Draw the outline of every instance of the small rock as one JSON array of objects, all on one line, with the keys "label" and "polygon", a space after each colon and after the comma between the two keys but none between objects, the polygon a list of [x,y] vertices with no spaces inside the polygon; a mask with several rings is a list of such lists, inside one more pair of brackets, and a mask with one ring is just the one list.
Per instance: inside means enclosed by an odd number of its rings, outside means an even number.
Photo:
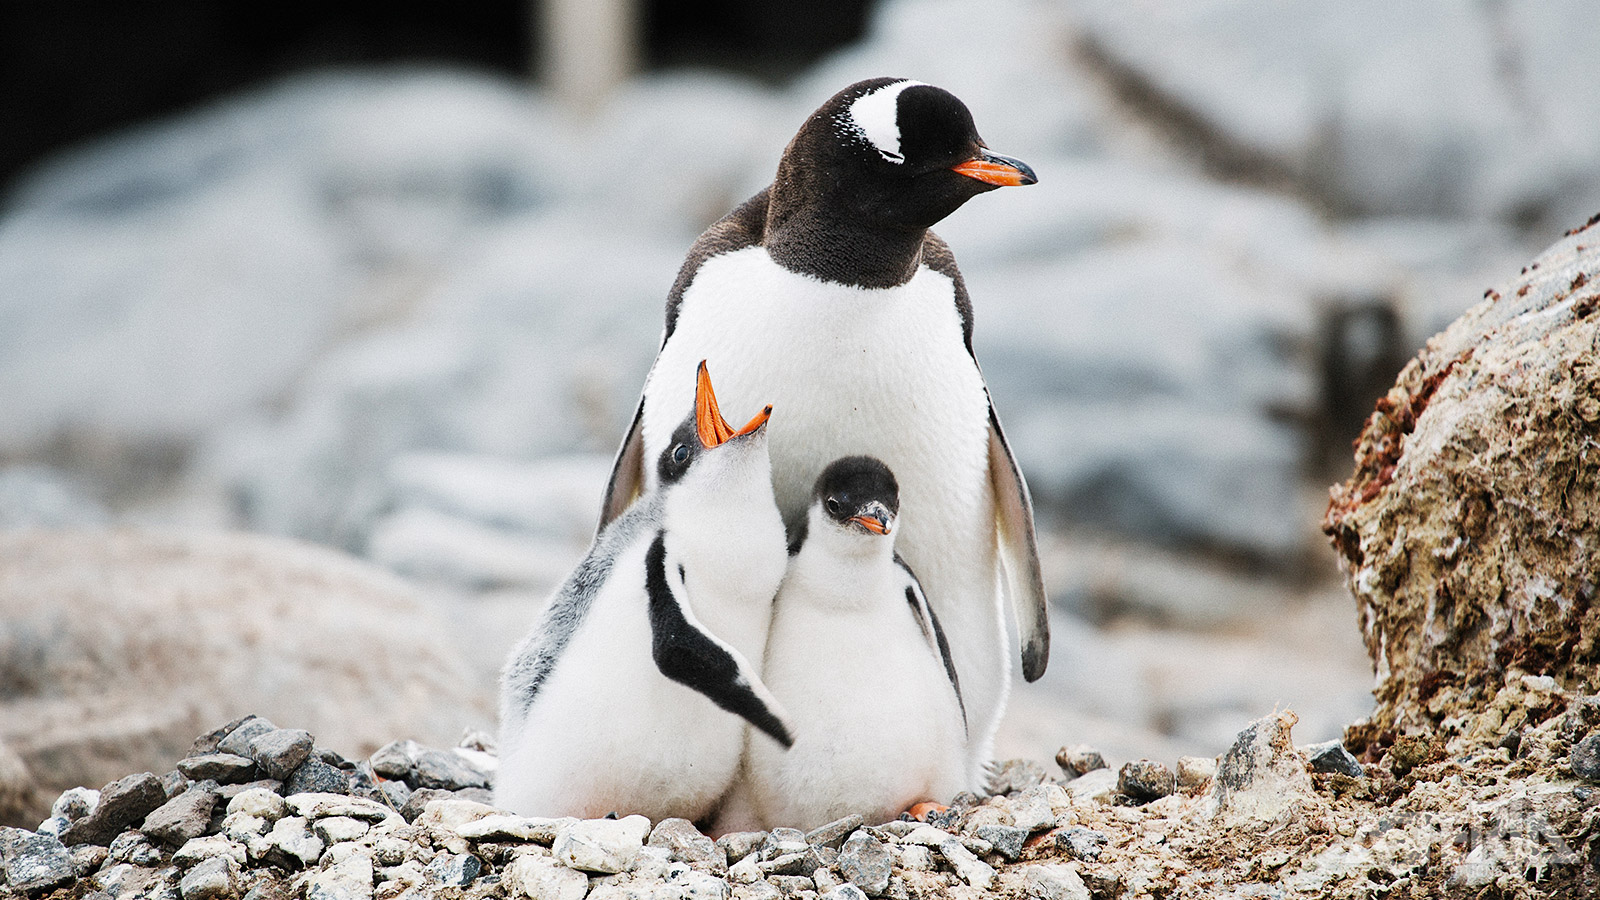
[{"label": "small rock", "polygon": [[989,795],[1001,795],[1021,791],[1040,784],[1046,779],[1046,772],[1037,762],[1025,759],[1012,759],[990,765],[985,786]]},{"label": "small rock", "polygon": [[417,758],[425,749],[414,740],[392,741],[369,756],[368,761],[377,775],[390,779],[409,780],[414,778],[413,769]]},{"label": "small rock", "polygon": [[192,839],[186,843],[173,854],[172,863],[181,868],[187,868],[214,857],[225,856],[232,858],[238,865],[244,865],[247,860],[246,849],[242,843],[235,841],[224,835],[210,835]]},{"label": "small rock", "polygon": [[235,725],[229,732],[216,743],[215,750],[246,758],[250,758],[250,744],[256,737],[276,729],[275,725],[265,718],[253,715],[246,717]]},{"label": "small rock", "polygon": [[920,845],[896,845],[891,848],[893,864],[901,869],[916,871],[928,871],[934,868],[933,848]]},{"label": "small rock", "polygon": [[324,849],[323,841],[313,834],[306,819],[298,816],[287,816],[274,823],[271,831],[264,838],[264,854],[269,860],[290,868],[302,868],[318,861]]},{"label": "small rock", "polygon": [[813,885],[818,893],[824,895],[831,891],[842,883],[838,876],[828,868],[819,868],[811,874]]},{"label": "small rock", "polygon": [[226,809],[229,815],[244,814],[255,816],[273,823],[289,813],[288,803],[279,795],[274,792],[260,788],[252,788],[235,795],[228,803]]},{"label": "small rock", "polygon": [[510,897],[525,897],[529,900],[582,900],[589,889],[589,879],[583,873],[559,864],[548,858],[536,856],[519,856],[502,870],[501,879]]},{"label": "small rock", "polygon": [[1096,800],[1104,802],[1108,801],[1115,795],[1118,781],[1118,774],[1106,768],[1092,770],[1065,784],[1066,793],[1074,800]]},{"label": "small rock", "polygon": [[254,737],[249,743],[249,756],[266,776],[279,780],[286,780],[308,759],[314,744],[312,736],[308,731],[297,729],[274,729]]},{"label": "small rock", "polygon": [[229,734],[246,721],[256,717],[252,715],[245,715],[194,739],[187,756],[194,756],[217,752],[219,743]]},{"label": "small rock", "polygon": [[178,887],[183,900],[227,900],[238,896],[239,875],[237,865],[229,856],[215,856],[195,865],[183,878]]},{"label": "small rock", "polygon": [[89,843],[105,845],[129,825],[141,820],[166,802],[167,798],[159,779],[150,772],[127,776],[101,788],[99,802],[93,812],[72,823],[62,832],[61,841],[67,845]]},{"label": "small rock", "polygon": [[656,824],[648,839],[648,846],[661,848],[669,851],[673,857],[691,866],[721,874],[727,871],[727,858],[714,841],[702,833],[690,821],[680,818],[667,818]]},{"label": "small rock", "polygon": [[340,816],[359,819],[371,823],[398,820],[398,815],[383,804],[362,798],[330,793],[301,793],[286,798],[286,804],[295,814],[312,819]]},{"label": "small rock", "polygon": [[883,832],[894,838],[901,838],[925,824],[913,820],[905,819],[897,819],[874,826],[875,830]]},{"label": "small rock", "polygon": [[349,776],[345,771],[318,758],[307,758],[289,777],[284,783],[284,794],[291,795],[306,793],[346,793],[349,788]]},{"label": "small rock", "polygon": [[561,828],[579,820],[570,817],[556,818],[526,817],[500,814],[488,816],[461,824],[455,830],[458,835],[469,840],[499,842],[518,841],[539,843],[547,846],[553,843]]},{"label": "small rock", "polygon": [[108,852],[108,857],[113,861],[124,862],[139,866],[150,867],[159,865],[162,860],[162,852],[150,842],[147,836],[137,831],[125,831],[112,840]]},{"label": "small rock", "polygon": [[227,803],[240,794],[250,790],[263,790],[279,796],[283,786],[281,781],[270,779],[258,779],[258,780],[242,784],[226,785],[221,785],[219,789],[219,799]]},{"label": "small rock", "polygon": [[725,879],[703,872],[689,870],[676,872],[669,879],[672,886],[681,888],[683,900],[730,900],[732,888]]},{"label": "small rock", "polygon": [[777,888],[764,881],[758,881],[751,884],[743,884],[734,888],[732,894],[732,900],[781,900],[782,894]]},{"label": "small rock", "polygon": [[62,792],[53,803],[51,809],[51,817],[59,817],[71,822],[92,814],[99,803],[100,791],[82,787],[75,787]]},{"label": "small rock", "polygon": [[1106,769],[1107,765],[1102,755],[1096,750],[1086,745],[1081,744],[1068,747],[1063,747],[1056,753],[1056,762],[1069,777],[1078,777],[1098,769]]},{"label": "small rock", "polygon": [[378,790],[384,800],[388,805],[397,810],[403,810],[412,795],[412,789],[402,780],[387,780],[379,782]]},{"label": "small rock", "polygon": [[735,864],[764,845],[769,833],[761,831],[729,832],[716,839],[717,845],[723,852],[729,864]]},{"label": "small rock", "polygon": [[218,799],[217,784],[212,781],[199,781],[182,794],[168,801],[146,817],[140,830],[153,839],[175,847],[205,833],[210,823],[212,812]]},{"label": "small rock", "polygon": [[1312,769],[1318,772],[1344,775],[1353,778],[1364,777],[1365,771],[1357,759],[1345,749],[1341,741],[1336,739],[1330,741],[1305,747],[1301,751],[1308,757]]},{"label": "small rock", "polygon": [[[1010,799],[1007,805],[1014,826],[1023,829],[1029,833],[1053,828],[1055,824],[1055,814],[1052,809],[1046,787],[1041,784],[1026,789],[1019,795]],[[1052,785],[1052,789],[1059,790]]]},{"label": "small rock", "polygon": [[1216,758],[1206,757],[1184,756],[1179,758],[1176,768],[1176,781],[1178,788],[1187,791],[1195,791],[1202,790],[1209,786],[1216,774]]},{"label": "small rock", "polygon": [[950,833],[926,824],[918,824],[915,828],[900,837],[901,842],[933,847],[937,847],[955,836]]},{"label": "small rock", "polygon": [[109,856],[108,848],[92,844],[84,844],[69,848],[68,852],[71,859],[73,871],[76,877],[83,878],[96,871],[105,863]]},{"label": "small rock", "polygon": [[806,851],[792,853],[785,853],[769,860],[763,860],[758,865],[759,869],[764,876],[770,877],[775,875],[790,876],[809,876],[817,864]]},{"label": "small rock", "polygon": [[367,833],[370,827],[368,823],[359,819],[347,816],[327,816],[315,820],[313,830],[325,843],[330,845],[359,839]]},{"label": "small rock", "polygon": [[221,752],[188,757],[177,762],[177,770],[190,780],[211,780],[221,784],[232,784],[249,782],[255,778],[256,764],[249,758]]},{"label": "small rock", "polygon": [[468,763],[462,756],[450,751],[426,749],[416,759],[414,770],[417,787],[443,789],[452,791],[471,788],[488,788],[490,784],[489,776]]},{"label": "small rock", "polygon": [[66,847],[61,841],[53,837],[8,827],[0,827],[0,870],[5,874],[5,882],[15,892],[26,893],[44,890],[71,880],[74,876],[72,860]]},{"label": "small rock", "polygon": [[867,895],[857,885],[847,882],[833,888],[822,895],[822,900],[866,900]]},{"label": "small rock", "polygon": [[1027,866],[1023,868],[1023,893],[1034,900],[1090,900],[1091,894],[1078,873],[1070,866],[1056,863]]},{"label": "small rock", "polygon": [[1109,836],[1103,832],[1075,825],[1056,835],[1056,846],[1074,858],[1091,862],[1098,859],[1104,847],[1109,842]]},{"label": "small rock", "polygon": [[436,801],[448,801],[454,799],[453,792],[435,789],[419,789],[412,792],[400,812],[403,818],[408,822],[414,822],[424,811],[428,805]]},{"label": "small rock", "polygon": [[1027,829],[1003,825],[983,825],[976,830],[977,836],[992,845],[995,851],[1007,859],[1014,861],[1020,856],[1025,842],[1030,833]]},{"label": "small rock", "polygon": [[1213,812],[1228,824],[1257,828],[1266,827],[1292,816],[1312,800],[1314,793],[1305,760],[1293,746],[1290,731],[1297,719],[1291,711],[1260,718],[1241,733],[1219,763],[1211,797]]},{"label": "small rock", "polygon": [[574,822],[562,831],[553,843],[552,852],[557,861],[575,869],[606,874],[626,871],[632,867],[650,829],[650,821],[643,816],[631,815],[620,820],[594,819]]},{"label": "small rock", "polygon": [[371,900],[373,892],[373,879],[374,873],[371,858],[363,855],[354,855],[329,868],[315,872],[305,880],[305,900]]},{"label": "small rock", "polygon": [[1575,775],[1591,782],[1600,782],[1600,733],[1592,734],[1573,745],[1569,753],[1569,765]]},{"label": "small rock", "polygon": [[425,872],[431,880],[445,886],[465,886],[477,879],[482,870],[482,862],[473,854],[444,854],[425,867]]},{"label": "small rock", "polygon": [[801,894],[809,892],[814,894],[815,882],[810,876],[774,875],[767,878],[767,882],[778,888],[781,894],[787,898],[794,898]]},{"label": "small rock", "polygon": [[51,816],[42,821],[35,830],[38,833],[58,838],[72,822],[64,817],[58,816]]},{"label": "small rock", "polygon": [[805,841],[812,846],[826,846],[837,850],[847,837],[863,826],[863,819],[861,815],[853,814],[818,827],[805,834]]},{"label": "small rock", "polygon": [[751,853],[729,867],[728,874],[729,880],[737,884],[751,884],[762,880],[763,876],[760,866],[761,862],[757,854]]},{"label": "small rock", "polygon": [[863,831],[858,830],[850,835],[842,845],[836,865],[841,876],[872,896],[878,896],[886,890],[891,872],[891,860],[888,846]]},{"label": "small rock", "polygon": [[1170,795],[1176,788],[1176,780],[1172,771],[1162,763],[1146,759],[1142,759],[1124,764],[1118,774],[1117,791],[1141,804]]},{"label": "small rock", "polygon": [[450,833],[458,833],[461,827],[470,822],[494,816],[506,815],[503,811],[485,804],[457,799],[450,792],[443,792],[443,799],[432,800],[415,819],[415,825]]},{"label": "small rock", "polygon": [[958,875],[972,887],[980,890],[988,890],[996,878],[996,870],[981,860],[963,845],[959,839],[952,838],[939,846],[939,850]]},{"label": "small rock", "polygon": [[181,771],[175,769],[164,774],[160,779],[165,797],[169,801],[187,790],[194,780]]},{"label": "small rock", "polygon": [[810,846],[806,841],[804,833],[797,829],[782,827],[770,831],[761,848],[762,859],[770,860],[785,855],[805,852]]}]

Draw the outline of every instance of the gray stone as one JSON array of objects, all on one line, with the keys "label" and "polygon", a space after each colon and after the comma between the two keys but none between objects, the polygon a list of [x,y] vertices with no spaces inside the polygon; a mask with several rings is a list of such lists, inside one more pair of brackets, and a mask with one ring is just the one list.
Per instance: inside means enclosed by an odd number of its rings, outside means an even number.
[{"label": "gray stone", "polygon": [[1263,829],[1293,818],[1313,800],[1315,795],[1304,757],[1293,746],[1290,729],[1297,720],[1293,713],[1280,712],[1259,719],[1238,735],[1234,744],[1220,760],[1211,796],[1214,812],[1228,824]]},{"label": "gray stone", "polygon": [[214,856],[197,864],[184,876],[179,885],[179,889],[182,900],[228,900],[238,896],[239,880],[238,868],[233,859],[226,856]]},{"label": "gray stone", "polygon": [[716,844],[723,852],[730,865],[737,863],[764,845],[768,837],[768,833],[763,831],[729,832],[716,839]]},{"label": "gray stone", "polygon": [[729,867],[728,876],[729,881],[736,884],[751,884],[762,881],[763,877],[760,867],[759,854],[751,853]]},{"label": "gray stone", "polygon": [[516,858],[502,870],[501,880],[511,898],[525,897],[529,900],[582,900],[589,888],[589,880],[583,873],[555,862],[549,858],[525,855]]},{"label": "gray stone", "polygon": [[229,802],[235,797],[244,792],[257,789],[265,790],[277,795],[283,788],[283,782],[272,779],[262,779],[242,784],[222,785],[219,790],[220,799],[225,802]]},{"label": "gray stone", "polygon": [[1576,776],[1592,782],[1600,782],[1600,733],[1592,734],[1573,745],[1569,753],[1569,765]]},{"label": "gray stone", "polygon": [[848,882],[837,886],[821,895],[822,900],[866,900],[867,895],[861,888],[854,884]]},{"label": "gray stone", "polygon": [[125,831],[112,840],[108,852],[108,857],[113,861],[124,862],[139,866],[152,867],[159,865],[162,861],[162,851],[152,843],[146,835],[138,831]]},{"label": "gray stone", "polygon": [[308,731],[297,729],[284,729],[280,728],[260,734],[251,741],[249,747],[250,757],[267,777],[282,781],[287,779],[309,756],[314,744],[312,736]]},{"label": "gray stone", "polygon": [[732,900],[780,900],[782,895],[779,889],[763,880],[748,884],[742,884],[734,888],[732,894]]},{"label": "gray stone", "polygon": [[1074,826],[1056,836],[1056,846],[1074,858],[1091,862],[1098,859],[1104,847],[1109,842],[1109,836],[1105,833],[1080,826]]},{"label": "gray stone", "polygon": [[763,875],[769,877],[776,875],[803,876],[809,877],[817,865],[817,861],[806,851],[781,854],[771,859],[762,861],[757,865]]},{"label": "gray stone", "polygon": [[763,860],[770,860],[783,855],[805,852],[810,846],[806,841],[804,832],[794,828],[780,827],[771,830],[762,845],[761,852]]},{"label": "gray stone", "polygon": [[1021,854],[1023,846],[1029,834],[1027,829],[1003,825],[983,825],[976,829],[977,836],[992,845],[995,851],[1008,860],[1016,860]]},{"label": "gray stone", "polygon": [[392,742],[382,747],[367,759],[377,775],[390,779],[409,780],[414,778],[413,772],[415,761],[424,748],[412,739]]},{"label": "gray stone", "polygon": [[669,877],[670,885],[682,889],[683,900],[730,900],[731,887],[727,880],[707,873],[691,870],[673,872]]},{"label": "gray stone", "polygon": [[990,764],[985,786],[989,795],[1002,795],[1024,790],[1042,783],[1046,776],[1044,769],[1035,761],[1024,759],[1011,759]]},{"label": "gray stone", "polygon": [[400,812],[407,822],[413,822],[424,811],[428,804],[438,800],[447,800],[454,799],[454,792],[429,788],[423,788],[412,791]]},{"label": "gray stone", "polygon": [[1027,866],[1023,868],[1023,890],[1026,896],[1035,900],[1090,900],[1091,894],[1081,877],[1071,866],[1056,863]]},{"label": "gray stone", "polygon": [[714,841],[702,833],[690,821],[680,818],[666,818],[656,824],[648,839],[647,845],[668,850],[674,858],[696,868],[723,874],[727,869],[727,857]]},{"label": "gray stone", "polygon": [[570,817],[556,818],[526,817],[511,815],[492,815],[463,823],[454,829],[457,834],[471,841],[512,842],[532,842],[550,846],[562,829],[579,820]]},{"label": "gray stone", "polygon": [[289,795],[304,793],[345,793],[349,786],[349,777],[345,771],[317,758],[308,758],[291,774],[284,784],[283,793]]},{"label": "gray stone", "polygon": [[1056,818],[1051,803],[1050,791],[1061,794],[1060,787],[1039,785],[1025,790],[1018,796],[1010,798],[1006,805],[1012,819],[1012,825],[1030,833],[1045,830],[1054,827]]},{"label": "gray stone", "polygon": [[306,900],[372,900],[374,871],[371,859],[365,855],[355,854],[326,869],[314,873],[306,880],[305,895]]},{"label": "gray stone", "polygon": [[402,780],[385,780],[378,783],[378,790],[384,802],[396,810],[403,810],[412,795],[412,788]]},{"label": "gray stone", "polygon": [[576,869],[605,874],[624,872],[632,868],[650,829],[650,821],[643,816],[632,815],[619,820],[596,819],[575,821],[558,835],[552,846],[552,852],[557,861]]},{"label": "gray stone", "polygon": [[371,829],[367,822],[347,816],[328,816],[314,820],[313,832],[328,845],[357,840],[366,834]]},{"label": "gray stone", "polygon": [[0,866],[11,889],[20,893],[40,891],[64,883],[74,877],[72,859],[62,842],[53,837],[8,827],[0,827]]},{"label": "gray stone", "polygon": [[169,800],[177,796],[187,790],[194,780],[180,770],[175,769],[162,775],[160,779],[165,798]]},{"label": "gray stone", "polygon": [[840,875],[869,894],[875,896],[882,894],[887,888],[891,872],[891,859],[888,846],[863,831],[857,830],[843,842],[837,862],[837,867]]},{"label": "gray stone", "polygon": [[85,877],[99,869],[108,860],[109,852],[107,848],[92,844],[81,844],[68,849],[74,873],[79,878]]},{"label": "gray stone", "polygon": [[1146,759],[1141,759],[1124,764],[1118,774],[1117,791],[1139,803],[1144,803],[1170,795],[1176,788],[1176,778],[1172,771],[1162,763]]},{"label": "gray stone", "polygon": [[270,861],[291,869],[303,868],[317,862],[325,848],[322,840],[311,833],[307,820],[298,816],[285,816],[274,823],[272,830],[262,840],[263,856]]},{"label": "gray stone", "polygon": [[99,791],[82,787],[76,787],[63,791],[52,804],[51,816],[63,818],[70,822],[92,814],[99,802],[100,796]]},{"label": "gray stone", "polygon": [[431,880],[445,886],[465,886],[477,879],[482,870],[482,862],[473,854],[443,854],[425,867],[425,872]]},{"label": "gray stone", "polygon": [[221,784],[232,784],[245,783],[255,779],[256,765],[250,758],[235,755],[230,753],[219,752],[188,757],[177,762],[177,771],[191,780],[211,780]]},{"label": "gray stone", "polygon": [[249,714],[237,718],[213,730],[194,739],[187,756],[196,756],[218,752],[220,742],[237,728],[248,720],[258,717]]},{"label": "gray stone", "polygon": [[981,891],[990,889],[997,875],[996,870],[981,860],[963,845],[959,839],[953,837],[939,846],[939,850],[958,875],[972,887]]},{"label": "gray stone", "polygon": [[105,845],[126,827],[144,818],[168,800],[159,779],[150,772],[123,777],[102,788],[99,802],[92,813],[74,822],[63,831],[60,841],[67,845],[89,843]]},{"label": "gray stone", "polygon": [[1105,768],[1090,771],[1067,783],[1064,787],[1069,797],[1075,800],[1096,800],[1107,801],[1115,794],[1118,781],[1118,774]]},{"label": "gray stone", "polygon": [[311,819],[340,816],[350,817],[372,823],[398,820],[397,814],[386,806],[376,801],[339,794],[311,792],[291,795],[285,801],[288,808],[296,814]]},{"label": "gray stone", "polygon": [[206,832],[219,796],[216,783],[211,781],[200,781],[191,786],[189,790],[171,799],[147,816],[140,829],[151,838],[174,847],[180,846],[187,841]]},{"label": "gray stone", "polygon": [[228,800],[226,810],[228,814],[245,814],[257,817],[273,823],[289,813],[288,803],[275,792],[260,788],[252,788],[241,792]]},{"label": "gray stone", "polygon": [[773,875],[766,878],[767,883],[777,888],[785,898],[794,898],[805,892],[815,893],[815,881],[810,877],[787,875]]},{"label": "gray stone", "polygon": [[1056,753],[1056,762],[1069,777],[1077,777],[1097,769],[1108,768],[1104,758],[1098,751],[1086,745],[1081,744],[1068,747],[1063,747]]},{"label": "gray stone", "polygon": [[244,865],[248,858],[247,848],[242,844],[222,834],[194,838],[187,842],[172,855],[172,863],[181,868],[188,868],[213,857],[224,856],[231,857],[238,865]]},{"label": "gray stone", "polygon": [[1341,741],[1335,740],[1309,746],[1304,749],[1313,770],[1319,772],[1344,775],[1354,778],[1359,778],[1365,776],[1365,771],[1358,760],[1343,746]]},{"label": "gray stone", "polygon": [[1216,759],[1211,757],[1182,756],[1178,760],[1175,773],[1177,785],[1181,790],[1194,791],[1206,788],[1216,776]]},{"label": "gray stone", "polygon": [[816,828],[805,835],[806,842],[814,846],[825,846],[838,849],[847,837],[864,825],[863,817],[857,814],[853,814]]},{"label": "gray stone", "polygon": [[268,720],[259,716],[248,716],[240,722],[226,735],[217,742],[216,750],[247,758],[250,758],[250,744],[256,737],[276,729],[275,725]]},{"label": "gray stone", "polygon": [[450,751],[427,749],[417,757],[414,769],[417,787],[442,789],[454,791],[473,788],[488,788],[490,784],[489,776],[470,764],[460,755]]}]

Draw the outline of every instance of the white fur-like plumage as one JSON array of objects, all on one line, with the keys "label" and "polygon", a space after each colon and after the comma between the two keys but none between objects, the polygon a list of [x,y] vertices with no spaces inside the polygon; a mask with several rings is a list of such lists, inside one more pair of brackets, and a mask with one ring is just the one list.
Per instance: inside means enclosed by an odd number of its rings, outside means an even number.
[{"label": "white fur-like plumage", "polygon": [[[847,455],[874,455],[891,468],[900,484],[902,530],[896,545],[920,579],[949,637],[972,723],[967,787],[977,787],[1009,689],[1010,666],[996,559],[994,498],[989,473],[989,405],[980,370],[966,350],[951,279],[922,265],[907,284],[885,289],[858,288],[794,273],[774,263],[763,247],[750,247],[709,258],[683,294],[674,332],[662,348],[646,386],[642,430],[645,459],[652,460],[662,450],[692,397],[693,373],[699,361],[707,358],[724,408],[747,409],[771,402],[770,443],[774,493],[785,519],[796,526],[804,518],[816,476],[832,460]],[[655,472],[646,466],[646,489],[654,484]]]},{"label": "white fur-like plumage", "polygon": [[793,718],[797,741],[788,751],[752,739],[744,771],[750,803],[764,828],[782,825],[810,829],[854,813],[874,824],[892,819],[912,804],[925,800],[947,801],[966,786],[966,730],[957,693],[948,676],[931,628],[922,624],[905,593],[916,581],[893,560],[893,538],[841,526],[825,516],[818,505],[811,508],[806,541],[792,561],[775,604],[763,677]]},{"label": "white fur-like plumage", "polygon": [[[724,444],[695,462],[681,481],[665,489],[660,497],[645,497],[611,528],[630,528],[635,536],[616,549],[610,572],[524,715],[518,700],[518,660],[547,650],[548,614],[508,660],[502,691],[501,762],[495,792],[495,804],[523,815],[599,817],[613,811],[644,814],[654,820],[672,816],[696,819],[709,815],[735,778],[745,744],[746,722],[700,693],[663,675],[653,660],[645,557],[659,529],[665,528],[667,584],[684,602],[685,616],[732,652],[746,681],[781,718],[781,708],[759,679],[772,603],[788,559],[783,526],[772,500],[765,436],[758,435],[747,445]],[[591,553],[605,552],[603,536]]]}]

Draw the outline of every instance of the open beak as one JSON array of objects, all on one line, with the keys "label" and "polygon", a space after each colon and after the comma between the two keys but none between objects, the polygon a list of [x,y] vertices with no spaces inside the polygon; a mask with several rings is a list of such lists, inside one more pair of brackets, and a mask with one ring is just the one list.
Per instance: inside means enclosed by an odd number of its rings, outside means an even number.
[{"label": "open beak", "polygon": [[996,186],[1015,186],[1037,184],[1037,179],[1032,169],[1025,163],[1016,159],[993,153],[986,148],[981,148],[977,156],[951,168],[956,172],[984,183]]},{"label": "open beak", "polygon": [[874,501],[869,504],[865,513],[851,517],[848,521],[856,524],[875,534],[888,535],[892,529],[893,517],[886,508]]},{"label": "open beak", "polygon": [[695,406],[696,431],[703,446],[708,449],[716,447],[732,438],[752,434],[764,426],[770,417],[772,407],[768,405],[739,430],[734,430],[721,415],[714,393],[708,371],[706,361],[702,360],[698,367]]}]

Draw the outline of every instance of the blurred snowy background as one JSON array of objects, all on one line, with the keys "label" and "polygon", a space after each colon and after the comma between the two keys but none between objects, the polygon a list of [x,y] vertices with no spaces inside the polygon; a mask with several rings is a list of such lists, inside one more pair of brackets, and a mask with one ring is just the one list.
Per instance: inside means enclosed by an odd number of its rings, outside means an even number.
[{"label": "blurred snowy background", "polygon": [[1220,753],[1245,721],[1283,705],[1301,714],[1300,741],[1328,739],[1369,708],[1370,671],[1333,558],[1317,530],[1327,483],[1344,477],[1358,424],[1413,350],[1556,237],[1600,209],[1600,12],[1586,0],[1161,1],[887,0],[872,5],[862,37],[781,75],[658,63],[618,83],[559,91],[524,75],[456,65],[395,63],[300,69],[58,150],[15,176],[0,199],[0,528],[124,525],[261,531],[336,546],[425,585],[490,696],[493,671],[546,592],[585,551],[607,469],[657,345],[663,297],[699,230],[768,182],[787,138],[822,100],[857,78],[897,74],[939,84],[967,101],[988,144],[1034,165],[1040,184],[978,197],[937,229],[954,247],[975,301],[977,353],[1037,501],[1056,622],[1047,678],[1017,690],[1000,751],[1047,759],[1061,743],[1091,742],[1114,759]]}]

